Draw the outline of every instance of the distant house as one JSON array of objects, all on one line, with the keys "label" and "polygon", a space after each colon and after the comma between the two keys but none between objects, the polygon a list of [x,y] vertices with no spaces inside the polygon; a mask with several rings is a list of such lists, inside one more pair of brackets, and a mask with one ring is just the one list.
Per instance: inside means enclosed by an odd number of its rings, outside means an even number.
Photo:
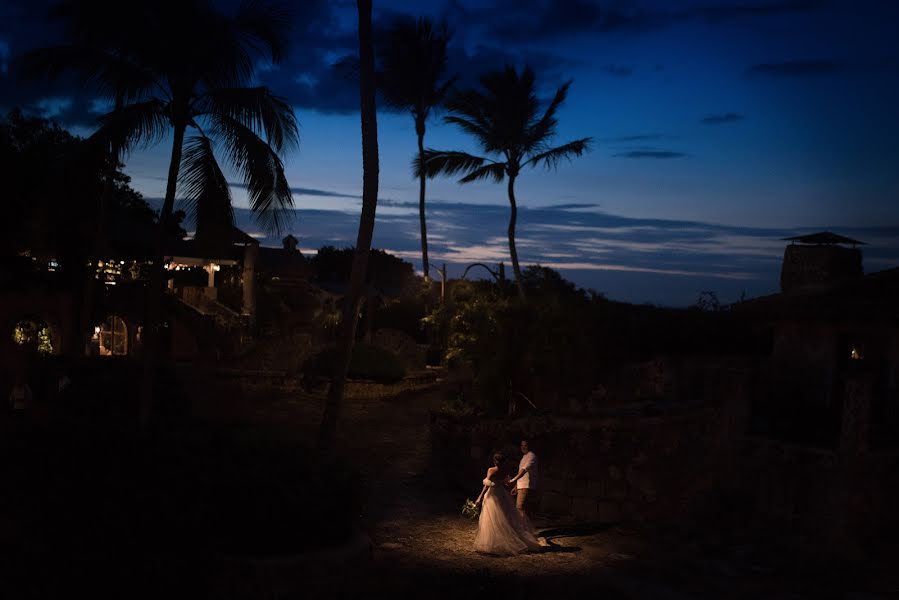
[{"label": "distant house", "polygon": [[832,446],[846,443],[845,419],[852,403],[861,403],[863,438],[855,441],[863,445],[899,444],[899,272],[899,268],[864,275],[859,241],[825,232],[791,239],[791,244],[786,248],[781,277],[782,292],[738,304],[733,310],[752,319],[771,337],[771,350],[765,372],[760,411],[756,424],[761,430],[772,428],[782,435],[799,434],[804,429],[816,442]]},{"label": "distant house", "polygon": [[[235,349],[251,332],[255,321],[257,285],[270,284],[291,288],[302,287],[309,278],[309,270],[293,236],[285,238],[285,248],[260,248],[259,242],[236,227],[224,236],[218,236],[214,243],[203,239],[171,240],[165,246],[168,294],[164,303],[163,346],[171,358],[189,358],[208,353],[218,354]],[[97,356],[132,356],[141,354],[149,264],[145,248],[152,241],[153,231],[132,230],[130,239],[112,245],[109,258],[99,262],[91,347]],[[0,322],[5,322],[7,333],[21,344],[39,344],[51,354],[80,352],[78,302],[80,291],[58,289],[52,261],[46,261],[39,279],[7,280],[0,305]],[[25,260],[29,269],[34,261]]]}]

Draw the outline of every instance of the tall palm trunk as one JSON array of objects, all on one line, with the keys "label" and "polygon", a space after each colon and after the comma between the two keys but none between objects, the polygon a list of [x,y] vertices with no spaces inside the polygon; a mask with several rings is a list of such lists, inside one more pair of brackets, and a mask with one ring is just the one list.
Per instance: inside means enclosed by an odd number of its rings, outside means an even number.
[{"label": "tall palm trunk", "polygon": [[[425,206],[426,188],[426,175],[422,169],[419,175],[420,183],[419,205],[420,227],[421,242],[423,271],[425,280],[429,281],[429,263]],[[424,143],[425,127],[424,123],[416,120],[416,129],[418,141],[419,159],[419,164],[424,165]]]},{"label": "tall palm trunk", "polygon": [[375,221],[378,187],[378,151],[372,28],[371,22],[372,0],[357,0],[359,21],[360,73],[360,92],[363,174],[363,203],[348,293],[344,307],[344,319],[342,325],[341,351],[335,364],[319,430],[317,445],[320,451],[329,451],[333,446],[339,413],[343,398],[345,383],[353,348],[358,321],[358,313],[363,291]]},{"label": "tall palm trunk", "polygon": [[510,217],[508,228],[508,238],[510,253],[517,285],[518,292],[520,300],[524,302],[526,298],[515,242],[515,233],[517,217],[517,205],[514,192],[515,175],[509,175],[508,180],[508,195],[511,208]]},{"label": "tall palm trunk", "polygon": [[142,429],[148,425],[151,417],[153,404],[153,390],[160,351],[160,332],[162,303],[165,292],[164,285],[164,267],[166,234],[173,209],[182,154],[184,136],[186,127],[185,123],[176,123],[174,130],[174,137],[168,176],[166,194],[159,217],[158,232],[154,253],[149,287],[147,291],[144,331],[144,352],[143,372],[140,393],[140,409],[139,422]]}]

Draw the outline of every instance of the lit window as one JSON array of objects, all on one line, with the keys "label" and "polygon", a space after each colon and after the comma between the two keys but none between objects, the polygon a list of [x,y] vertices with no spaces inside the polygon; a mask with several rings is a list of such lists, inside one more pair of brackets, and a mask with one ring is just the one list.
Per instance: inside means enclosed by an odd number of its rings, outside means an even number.
[{"label": "lit window", "polygon": [[123,355],[127,355],[128,347],[127,326],[122,318],[115,315],[110,315],[100,327],[99,338],[99,354],[102,356]]}]

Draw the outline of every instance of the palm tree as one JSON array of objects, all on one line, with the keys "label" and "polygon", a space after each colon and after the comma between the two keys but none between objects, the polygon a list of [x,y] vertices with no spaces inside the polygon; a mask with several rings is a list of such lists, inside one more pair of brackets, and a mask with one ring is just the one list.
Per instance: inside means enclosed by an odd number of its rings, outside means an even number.
[{"label": "palm tree", "polygon": [[[379,47],[379,84],[387,108],[399,112],[410,112],[413,118],[418,142],[418,162],[423,161],[426,124],[432,111],[442,104],[456,78],[443,79],[447,61],[447,46],[449,35],[445,23],[437,26],[428,18],[421,18],[416,21],[398,19],[389,30],[385,42]],[[424,173],[417,173],[419,180],[419,207],[423,273],[426,280],[429,279],[429,266],[425,204],[426,190],[426,178]]]},{"label": "palm tree", "polygon": [[567,96],[571,80],[558,89],[543,114],[539,116],[539,104],[535,90],[535,75],[531,68],[525,67],[520,74],[511,66],[503,70],[487,73],[480,78],[480,88],[461,91],[453,95],[446,104],[451,114],[444,117],[444,121],[458,126],[462,131],[474,137],[483,152],[498,158],[479,157],[464,152],[426,150],[417,170],[427,176],[463,174],[460,184],[489,179],[499,184],[508,177],[507,192],[511,208],[508,235],[510,253],[520,298],[525,301],[525,292],[515,244],[515,231],[517,216],[517,206],[514,187],[522,168],[541,165],[555,169],[561,160],[580,156],[588,150],[591,138],[583,138],[550,148],[548,142],[555,135],[557,123],[556,112]]},{"label": "palm tree", "polygon": [[159,0],[122,10],[108,0],[98,0],[96,9],[123,17],[104,46],[79,44],[45,49],[31,56],[32,67],[51,74],[70,69],[80,73],[108,98],[120,101],[119,107],[100,118],[100,129],[91,137],[121,153],[160,142],[170,130],[173,140],[164,201],[161,209],[145,321],[144,371],[141,388],[141,424],[148,423],[152,404],[152,390],[158,358],[161,305],[164,292],[164,244],[177,190],[194,218],[199,236],[230,226],[233,221],[229,185],[214,155],[216,144],[246,185],[251,208],[265,227],[278,232],[293,201],[279,154],[298,143],[297,121],[289,104],[263,87],[247,87],[252,78],[257,58],[268,58],[277,63],[284,55],[289,15],[275,5],[251,1],[241,4],[234,15],[223,14],[205,0]]},{"label": "palm tree", "polygon": [[360,67],[360,95],[363,169],[363,203],[348,293],[344,303],[341,348],[334,368],[319,430],[317,444],[320,451],[328,451],[333,445],[339,412],[343,399],[345,382],[352,354],[358,322],[360,303],[363,296],[368,261],[375,222],[379,178],[379,163],[375,96],[376,92],[371,14],[372,10],[372,0],[357,0]]}]

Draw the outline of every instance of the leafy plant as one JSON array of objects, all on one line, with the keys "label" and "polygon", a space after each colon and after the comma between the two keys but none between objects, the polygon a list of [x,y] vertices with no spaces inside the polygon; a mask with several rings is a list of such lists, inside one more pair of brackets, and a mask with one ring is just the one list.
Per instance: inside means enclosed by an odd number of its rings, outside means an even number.
[{"label": "leafy plant", "polygon": [[469,498],[467,498],[462,507],[461,514],[465,517],[471,520],[478,519],[480,514],[480,507],[474,502]]}]

